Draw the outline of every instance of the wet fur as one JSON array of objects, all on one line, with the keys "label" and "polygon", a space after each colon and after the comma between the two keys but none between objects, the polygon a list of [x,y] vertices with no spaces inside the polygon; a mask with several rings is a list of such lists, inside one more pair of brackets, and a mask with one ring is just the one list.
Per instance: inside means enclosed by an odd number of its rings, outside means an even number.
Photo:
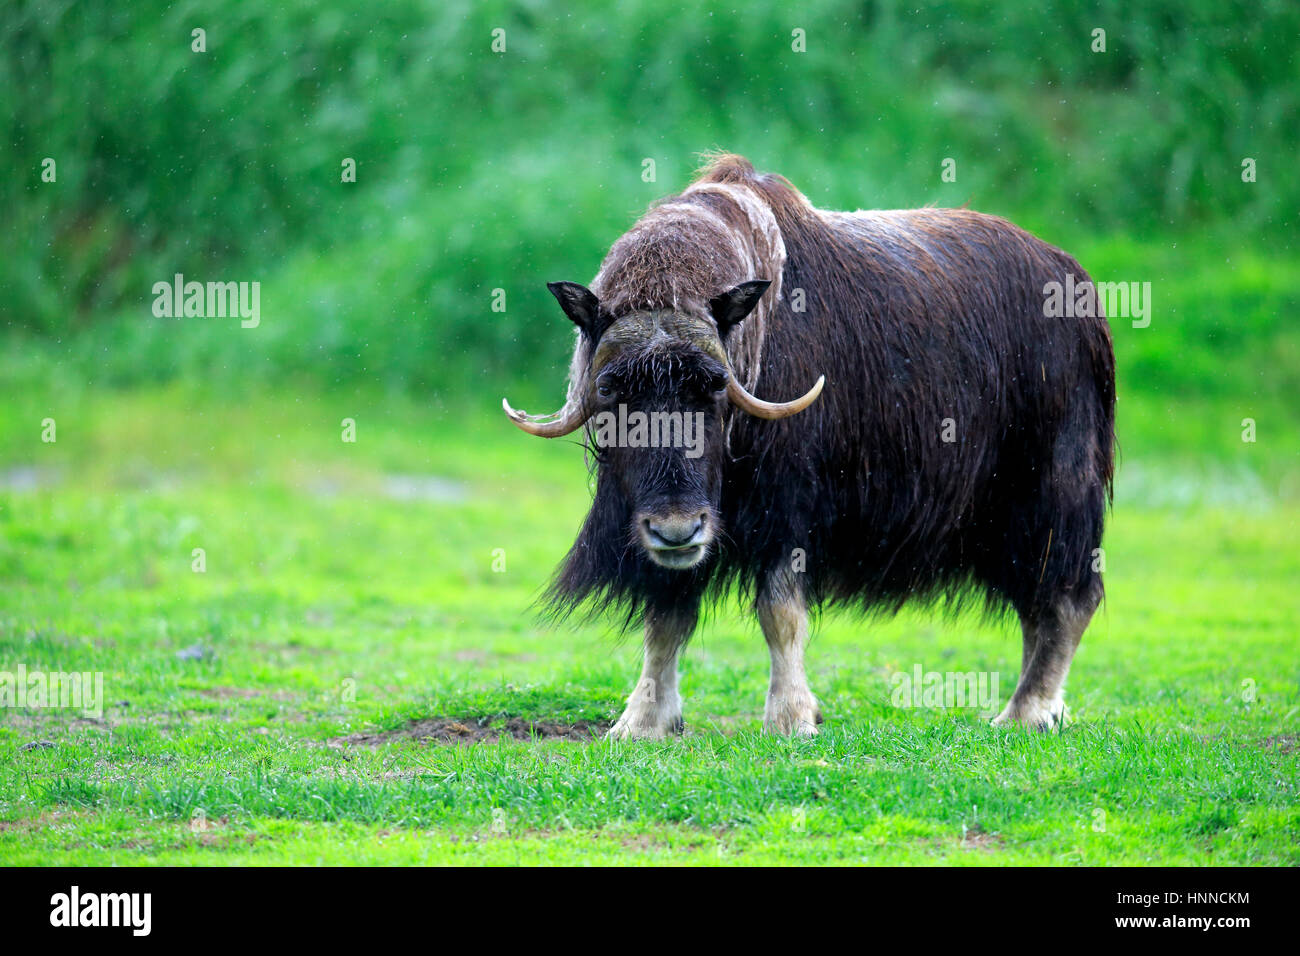
[{"label": "wet fur", "polygon": [[[609,460],[593,454],[598,486],[590,513],[548,592],[552,614],[614,612],[630,625],[653,611],[692,616],[702,599],[721,596],[733,584],[755,599],[791,564],[793,549],[804,549],[807,571],[798,577],[810,609],[839,603],[886,614],[911,601],[957,604],[972,596],[1034,618],[1062,598],[1084,600],[1101,595],[1101,577],[1092,569],[1111,489],[1114,447],[1114,358],[1106,320],[1044,318],[1043,289],[1047,282],[1090,281],[1075,259],[1004,220],[959,208],[834,214],[817,210],[781,176],[759,174],[740,156],[716,156],[688,191],[659,203],[613,247],[593,285],[608,322],[636,311],[661,308],[707,318],[709,298],[749,278],[774,279],[758,311],[723,339],[732,364],[753,393],[776,401],[802,394],[824,372],[826,391],[808,410],[782,421],[761,421],[720,403],[708,452],[719,464],[721,536],[710,559],[688,572],[661,568],[648,561],[627,531],[633,504],[608,472]],[[569,393],[585,387],[600,330],[579,332]],[[663,401],[674,400],[680,360],[658,363]],[[939,440],[945,418],[955,419],[957,442]],[[806,312],[790,308],[795,289],[804,289]],[[771,236],[764,212],[780,232]],[[779,263],[779,276],[762,272]]]}]

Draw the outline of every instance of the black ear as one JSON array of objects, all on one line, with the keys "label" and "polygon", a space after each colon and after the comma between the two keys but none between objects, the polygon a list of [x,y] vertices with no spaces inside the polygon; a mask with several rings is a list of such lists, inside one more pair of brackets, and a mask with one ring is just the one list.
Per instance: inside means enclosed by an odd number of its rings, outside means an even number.
[{"label": "black ear", "polygon": [[752,280],[740,284],[710,300],[710,308],[718,328],[720,336],[725,336],[728,331],[746,317],[755,307],[770,284],[770,280]]},{"label": "black ear", "polygon": [[588,289],[580,284],[569,282],[552,282],[547,284],[547,288],[555,297],[566,315],[581,329],[593,339],[598,338],[601,330],[600,323],[600,306],[597,297]]}]

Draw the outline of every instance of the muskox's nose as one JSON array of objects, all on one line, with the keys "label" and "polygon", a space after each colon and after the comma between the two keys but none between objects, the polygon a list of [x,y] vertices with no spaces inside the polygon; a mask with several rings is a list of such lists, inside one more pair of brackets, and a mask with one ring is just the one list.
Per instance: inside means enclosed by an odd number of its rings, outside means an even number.
[{"label": "muskox's nose", "polygon": [[702,512],[697,514],[648,517],[644,519],[644,526],[650,541],[657,546],[667,548],[679,548],[691,546],[702,536],[707,518],[707,513]]}]

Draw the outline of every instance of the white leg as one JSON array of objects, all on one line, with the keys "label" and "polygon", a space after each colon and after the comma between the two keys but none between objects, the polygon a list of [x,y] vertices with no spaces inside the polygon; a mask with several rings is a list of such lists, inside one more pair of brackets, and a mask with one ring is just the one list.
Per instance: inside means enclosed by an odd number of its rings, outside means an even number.
[{"label": "white leg", "polygon": [[682,704],[678,686],[677,655],[694,629],[695,616],[685,619],[676,617],[658,618],[650,614],[646,619],[643,667],[640,678],[628,700],[623,714],[606,735],[613,739],[660,739],[683,732]]},{"label": "white leg", "polygon": [[807,609],[797,585],[793,583],[773,589],[773,596],[759,600],[758,615],[771,657],[771,677],[764,715],[764,730],[772,734],[813,736],[818,733],[817,726],[822,719],[818,703],[808,687],[804,665],[804,651],[809,635]]},{"label": "white leg", "polygon": [[1019,724],[1036,730],[1048,730],[1062,726],[1067,716],[1063,695],[1064,685],[1074,653],[1101,598],[1098,592],[1079,601],[1063,598],[1037,619],[1023,621],[1023,662],[1018,684],[1007,706],[993,721],[993,725]]}]

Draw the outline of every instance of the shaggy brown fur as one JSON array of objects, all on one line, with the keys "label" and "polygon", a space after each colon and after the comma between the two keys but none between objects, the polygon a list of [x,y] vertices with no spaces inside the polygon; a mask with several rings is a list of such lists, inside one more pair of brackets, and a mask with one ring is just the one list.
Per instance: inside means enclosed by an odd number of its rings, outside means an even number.
[{"label": "shaggy brown fur", "polygon": [[[907,601],[983,594],[993,607],[1011,606],[1027,623],[1058,618],[1067,604],[1084,624],[1101,595],[1101,576],[1092,568],[1113,476],[1114,358],[1105,318],[1063,319],[1044,316],[1044,286],[1073,274],[1076,284],[1091,281],[1075,259],[1002,219],[959,208],[847,213],[818,210],[782,176],[760,174],[741,156],[715,156],[688,190],[655,204],[611,249],[592,285],[602,318],[579,334],[569,395],[587,395],[600,375],[619,383],[621,399],[639,407],[705,411],[718,439],[697,463],[684,462],[669,449],[638,457],[596,449],[598,485],[591,512],[553,587],[555,609],[620,607],[634,620],[648,610],[693,620],[702,598],[736,581],[762,603],[776,580],[789,578],[793,556],[804,555],[793,579],[807,605],[852,601],[867,610],[893,611]],[[673,313],[704,327],[715,322],[716,296],[753,278],[772,280],[755,311],[736,328],[717,330],[737,377],[758,397],[786,401],[826,374],[825,392],[806,412],[776,422],[741,414],[697,383],[717,374],[715,358],[684,343],[646,340],[592,366],[601,332],[617,321],[623,331],[663,326],[652,314]],[[633,519],[648,510],[692,507],[714,517],[718,533],[706,560],[686,571],[657,567],[638,549]],[[942,439],[948,421],[955,441]]]}]

